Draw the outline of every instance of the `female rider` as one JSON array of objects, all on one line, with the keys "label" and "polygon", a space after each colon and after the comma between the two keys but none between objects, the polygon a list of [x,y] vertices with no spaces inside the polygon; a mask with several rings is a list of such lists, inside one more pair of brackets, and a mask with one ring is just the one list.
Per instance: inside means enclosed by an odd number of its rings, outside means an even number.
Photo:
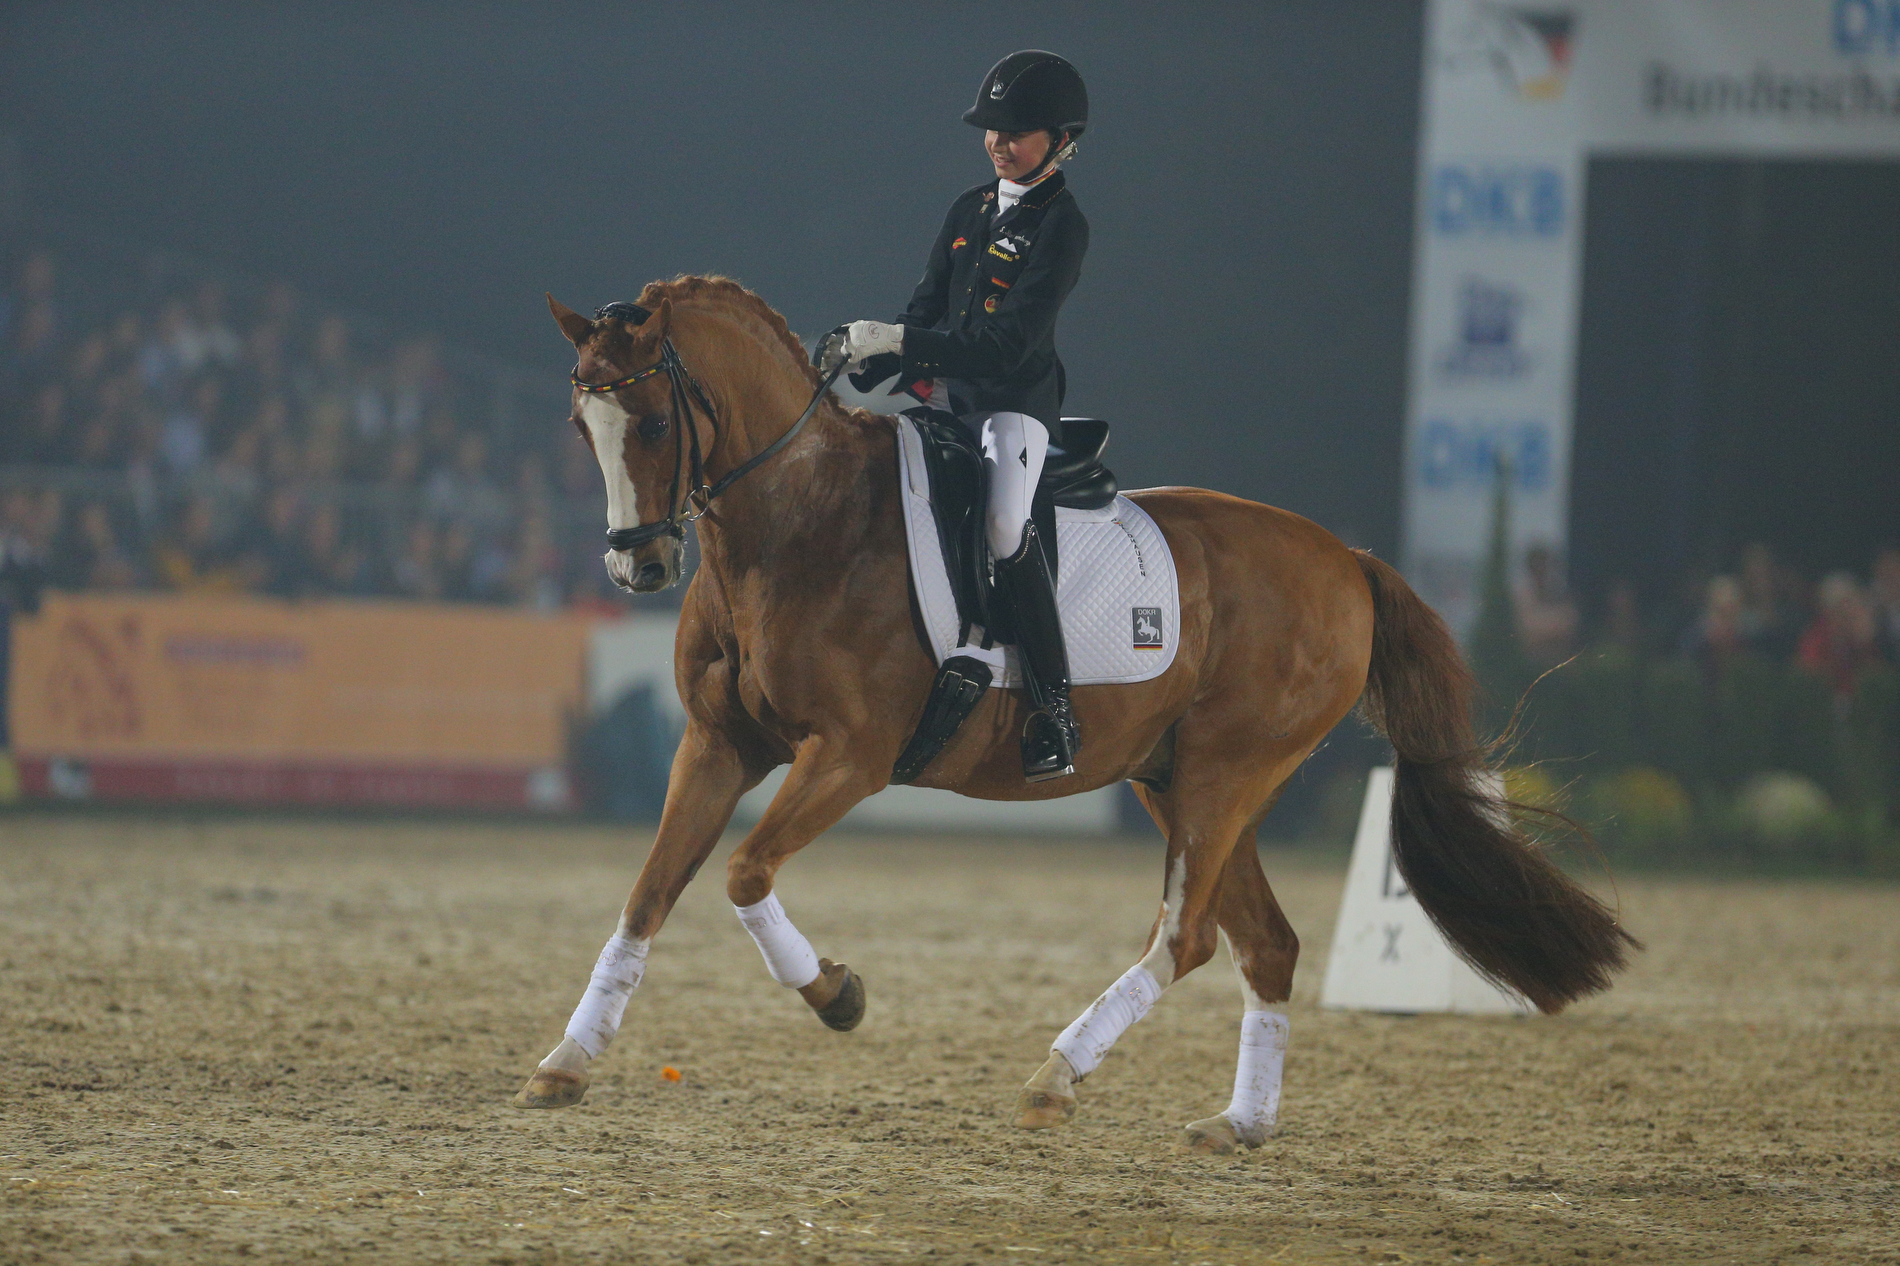
[{"label": "female rider", "polygon": [[1070,676],[1052,576],[1031,517],[1031,504],[1064,395],[1065,373],[1053,343],[1059,307],[1078,280],[1089,230],[1060,169],[1088,124],[1087,92],[1078,71],[1062,57],[1029,49],[1007,56],[988,72],[964,121],[985,131],[985,147],[997,178],[965,191],[952,204],[907,309],[892,322],[855,321],[828,336],[821,349],[821,366],[863,365],[853,380],[866,387],[892,376],[926,408],[951,413],[980,435],[988,481],[987,533],[998,596],[1009,606],[1021,663],[1035,707],[1022,739],[1025,778],[1034,782],[1071,774],[1080,739],[1069,701]]}]

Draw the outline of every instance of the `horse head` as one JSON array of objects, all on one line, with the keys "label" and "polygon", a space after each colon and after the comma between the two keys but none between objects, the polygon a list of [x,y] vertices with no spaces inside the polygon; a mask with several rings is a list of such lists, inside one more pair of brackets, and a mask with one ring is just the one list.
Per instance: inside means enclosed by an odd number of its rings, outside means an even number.
[{"label": "horse head", "polygon": [[[637,324],[623,315],[609,313],[590,320],[548,296],[549,307],[562,332],[578,349],[570,419],[592,450],[605,477],[608,529],[623,530],[675,521],[687,511],[684,501],[692,489],[689,451],[696,436],[679,434],[676,428],[697,426],[694,416],[677,417],[671,377],[660,369],[673,314],[669,298]],[[679,581],[683,556],[683,536],[665,531],[626,549],[609,549],[604,560],[610,577],[617,586],[632,592],[657,592]]]},{"label": "horse head", "polygon": [[[793,512],[810,512],[812,490],[791,454],[773,458],[776,448],[793,438],[807,417],[839,417],[837,403],[818,394],[823,384],[782,317],[739,283],[723,277],[683,276],[644,287],[636,304],[609,304],[590,320],[548,296],[554,319],[577,350],[571,417],[601,465],[607,493],[610,550],[604,559],[610,576],[622,589],[649,593],[669,587],[680,579],[685,522],[699,519],[720,490],[764,460],[739,494],[758,508],[769,502]],[[700,527],[732,525],[742,518],[727,499]],[[809,431],[801,444],[816,443]]]}]

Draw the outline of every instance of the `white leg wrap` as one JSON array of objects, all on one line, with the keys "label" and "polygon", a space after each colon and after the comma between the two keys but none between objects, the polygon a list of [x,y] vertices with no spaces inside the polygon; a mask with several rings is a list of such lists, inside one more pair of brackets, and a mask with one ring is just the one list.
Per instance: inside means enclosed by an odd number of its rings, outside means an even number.
[{"label": "white leg wrap", "polygon": [[1078,1081],[1090,1074],[1122,1034],[1149,1011],[1162,992],[1162,987],[1146,967],[1138,964],[1127,972],[1059,1035],[1051,1049],[1063,1055],[1074,1070]]},{"label": "white leg wrap", "polygon": [[587,990],[568,1023],[566,1034],[592,1058],[601,1055],[612,1041],[621,1023],[628,1000],[642,978],[650,942],[617,934],[607,941],[593,970]]},{"label": "white leg wrap", "polygon": [[1223,1113],[1244,1142],[1257,1146],[1274,1131],[1277,1121],[1285,1054],[1291,1027],[1285,1014],[1268,1010],[1249,1010],[1243,1015],[1236,1076],[1232,1100]]},{"label": "white leg wrap", "polygon": [[734,907],[739,918],[760,949],[770,974],[775,981],[787,987],[799,988],[812,983],[821,975],[817,957],[809,942],[791,923],[775,894],[770,894],[762,901],[747,907]]}]

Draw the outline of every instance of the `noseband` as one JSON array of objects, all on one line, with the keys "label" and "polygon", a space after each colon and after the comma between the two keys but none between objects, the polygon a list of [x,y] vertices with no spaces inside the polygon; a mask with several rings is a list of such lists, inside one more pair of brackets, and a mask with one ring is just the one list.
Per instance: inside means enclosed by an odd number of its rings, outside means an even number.
[{"label": "noseband", "polygon": [[[807,422],[844,367],[841,363],[825,377],[798,420],[775,441],[710,485],[705,482],[702,453],[693,413],[695,403],[704,412],[711,426],[716,448],[719,432],[716,413],[705,391],[685,366],[669,336],[662,341],[659,361],[625,378],[606,383],[588,383],[579,377],[579,363],[570,374],[571,383],[588,395],[607,395],[664,372],[669,380],[675,429],[675,460],[666,518],[640,526],[608,529],[606,535],[610,550],[628,550],[665,535],[684,541],[684,524],[701,518],[716,497],[789,443]],[[595,320],[616,319],[642,326],[652,313],[637,305],[623,301],[606,304],[595,313]],[[691,483],[682,501],[681,486],[690,477]]]}]

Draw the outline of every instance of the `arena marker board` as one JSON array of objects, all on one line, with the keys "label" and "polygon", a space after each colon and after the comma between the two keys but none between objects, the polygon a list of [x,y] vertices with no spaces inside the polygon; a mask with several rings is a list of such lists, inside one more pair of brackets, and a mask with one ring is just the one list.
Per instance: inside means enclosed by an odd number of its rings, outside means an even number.
[{"label": "arena marker board", "polygon": [[1395,773],[1391,767],[1377,767],[1370,772],[1322,990],[1321,1005],[1325,1008],[1400,1013],[1527,1014],[1531,1008],[1522,1000],[1489,984],[1455,954],[1405,885],[1392,853],[1390,828]]}]

